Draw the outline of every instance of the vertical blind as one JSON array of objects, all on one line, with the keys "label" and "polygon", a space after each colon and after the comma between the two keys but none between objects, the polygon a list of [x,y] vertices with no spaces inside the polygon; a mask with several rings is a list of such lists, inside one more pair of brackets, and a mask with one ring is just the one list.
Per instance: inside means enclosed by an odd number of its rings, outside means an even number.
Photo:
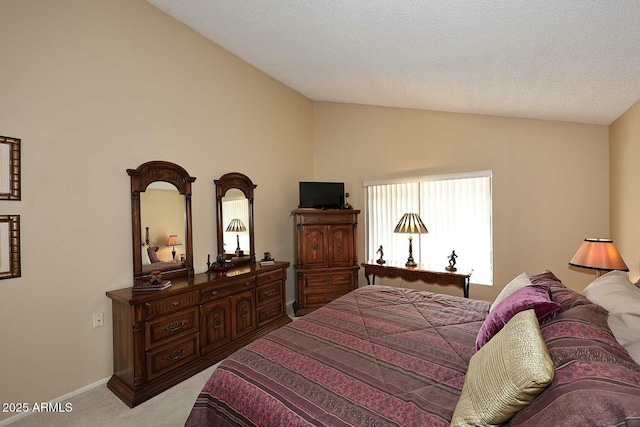
[{"label": "vertical blind", "polygon": [[449,175],[409,179],[402,182],[392,181],[365,182],[366,211],[365,222],[366,255],[368,260],[378,259],[380,255],[377,251],[383,245],[384,260],[404,263],[408,256],[408,234],[392,233],[404,213],[418,213],[428,229],[428,234],[413,235],[413,258],[427,269],[442,270],[448,265],[448,257],[454,249],[457,255],[456,266],[460,272],[472,272],[471,281],[475,283],[491,285],[493,277],[492,256],[492,216],[491,171],[481,171],[462,175]]}]

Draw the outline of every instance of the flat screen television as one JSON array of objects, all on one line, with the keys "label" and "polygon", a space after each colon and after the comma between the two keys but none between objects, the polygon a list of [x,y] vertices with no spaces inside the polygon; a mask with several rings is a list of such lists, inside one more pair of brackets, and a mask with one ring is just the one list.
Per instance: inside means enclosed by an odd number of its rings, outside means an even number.
[{"label": "flat screen television", "polygon": [[306,208],[329,209],[339,209],[343,207],[344,203],[344,183],[334,182],[299,182],[299,208]]}]

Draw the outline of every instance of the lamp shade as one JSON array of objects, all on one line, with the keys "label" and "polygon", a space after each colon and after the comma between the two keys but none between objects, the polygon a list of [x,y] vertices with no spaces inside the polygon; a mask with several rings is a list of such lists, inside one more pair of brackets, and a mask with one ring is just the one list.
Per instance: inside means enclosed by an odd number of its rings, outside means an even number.
[{"label": "lamp shade", "polygon": [[429,233],[426,227],[418,214],[414,213],[405,213],[402,217],[397,225],[394,230],[395,233],[401,233],[420,234]]},{"label": "lamp shade", "polygon": [[570,266],[580,267],[598,270],[604,270],[608,271],[613,270],[630,271],[612,241],[608,239],[586,238],[578,250],[569,263]]},{"label": "lamp shade", "polygon": [[167,241],[166,246],[171,246],[182,245],[182,244],[178,236],[176,235],[170,235]]},{"label": "lamp shade", "polygon": [[226,229],[227,232],[242,232],[246,231],[246,228],[244,224],[243,224],[241,220],[236,218],[231,221]]}]

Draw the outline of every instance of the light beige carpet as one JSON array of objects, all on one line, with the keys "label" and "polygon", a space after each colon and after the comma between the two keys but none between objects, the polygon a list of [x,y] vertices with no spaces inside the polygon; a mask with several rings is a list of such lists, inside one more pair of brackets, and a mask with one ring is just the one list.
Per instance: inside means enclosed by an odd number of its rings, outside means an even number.
[{"label": "light beige carpet", "polygon": [[95,427],[118,426],[127,427],[131,426],[140,427],[172,427],[183,426],[195,401],[198,394],[218,364],[216,364],[149,400],[131,409],[112,393],[105,384],[71,398],[73,412],[63,413],[35,413],[12,423],[10,427]]}]

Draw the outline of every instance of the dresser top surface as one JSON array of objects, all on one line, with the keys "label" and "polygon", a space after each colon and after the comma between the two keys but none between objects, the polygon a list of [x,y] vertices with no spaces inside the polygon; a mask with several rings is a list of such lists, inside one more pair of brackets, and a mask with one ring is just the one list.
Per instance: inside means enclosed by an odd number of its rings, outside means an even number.
[{"label": "dresser top surface", "polygon": [[276,262],[272,265],[259,266],[259,264],[243,265],[232,268],[223,275],[219,275],[215,273],[201,273],[194,275],[189,278],[185,277],[170,279],[171,285],[169,288],[159,291],[134,292],[132,287],[105,292],[109,298],[133,305],[171,296],[207,287],[226,286],[240,278],[247,276],[256,275],[289,267],[290,262]]}]

